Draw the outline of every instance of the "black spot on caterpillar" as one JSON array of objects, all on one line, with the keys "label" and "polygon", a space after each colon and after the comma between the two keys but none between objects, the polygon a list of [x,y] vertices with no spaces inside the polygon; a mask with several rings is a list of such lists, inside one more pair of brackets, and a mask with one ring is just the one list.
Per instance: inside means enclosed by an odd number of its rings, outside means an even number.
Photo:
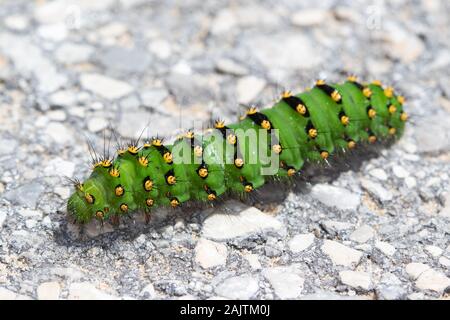
[{"label": "black spot on caterpillar", "polygon": [[190,131],[175,141],[173,145],[164,145],[160,138],[146,139],[141,146],[137,140],[123,148],[119,148],[114,158],[105,157],[93,159],[93,171],[87,181],[75,183],[75,191],[71,196],[67,205],[68,212],[79,222],[83,223],[95,218],[101,220],[110,219],[115,220],[132,211],[144,211],[148,216],[153,208],[163,206],[179,207],[188,201],[199,201],[207,203],[214,203],[227,193],[246,195],[265,184],[270,178],[289,179],[298,175],[306,162],[326,162],[329,156],[340,151],[357,148],[361,144],[372,144],[379,140],[395,140],[401,136],[408,115],[403,111],[404,97],[395,94],[391,87],[383,87],[379,81],[361,85],[353,75],[341,84],[328,84],[320,79],[312,89],[296,95],[285,91],[278,102],[271,108],[258,111],[255,107],[250,107],[238,123],[226,125],[223,121],[217,120],[212,128],[200,135]]}]

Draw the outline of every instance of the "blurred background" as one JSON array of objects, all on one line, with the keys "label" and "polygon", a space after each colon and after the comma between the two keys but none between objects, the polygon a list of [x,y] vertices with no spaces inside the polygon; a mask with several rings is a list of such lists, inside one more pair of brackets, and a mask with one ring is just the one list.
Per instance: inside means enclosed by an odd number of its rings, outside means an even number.
[{"label": "blurred background", "polygon": [[[450,2],[446,0],[376,0],[274,1],[238,1],[54,0],[0,0],[0,288],[6,297],[60,297],[99,296],[164,297],[190,296],[196,298],[233,295],[237,289],[220,289],[220,283],[227,277],[250,288],[238,298],[297,298],[301,292],[277,290],[277,285],[307,278],[302,294],[329,292],[372,298],[390,294],[383,283],[396,283],[394,298],[438,297],[443,293],[449,271],[448,224],[450,197],[448,193],[450,106]],[[357,74],[362,81],[380,80],[406,96],[411,122],[396,151],[385,152],[381,161],[370,163],[360,174],[352,173],[335,182],[343,200],[351,192],[364,195],[354,208],[362,208],[356,215],[345,216],[338,210],[327,210],[330,189],[319,189],[310,196],[287,199],[292,212],[277,211],[288,233],[264,238],[244,248],[197,241],[204,217],[193,218],[177,229],[176,222],[147,233],[125,230],[114,234],[112,226],[88,226],[86,231],[65,221],[64,206],[71,189],[61,181],[61,176],[85,178],[89,172],[88,137],[102,150],[104,133],[110,125],[124,138],[136,138],[147,125],[149,135],[170,135],[217,117],[234,122],[243,110],[238,103],[270,106],[285,88],[298,93],[319,78],[341,82],[348,74]],[[397,227],[380,233],[374,238],[392,242],[395,248],[406,248],[393,261],[384,257],[362,263],[363,272],[370,273],[371,285],[352,285],[337,273],[343,270],[324,267],[280,272],[292,275],[277,284],[280,274],[270,270],[260,277],[262,289],[255,289],[253,277],[233,279],[237,273],[307,260],[319,265],[322,258],[320,248],[299,260],[286,248],[293,234],[321,230],[318,236],[348,240],[353,245],[363,244],[349,239],[350,233],[363,222],[378,230],[389,225]],[[404,263],[419,260],[436,269],[434,285],[414,284],[404,269]],[[318,226],[319,217],[349,222],[350,227],[328,233]],[[207,274],[208,262],[198,265],[198,253],[221,252],[215,271]],[[436,257],[410,243],[437,246],[440,252]],[[386,221],[374,214],[386,210],[396,217]],[[92,241],[76,246],[84,231]],[[433,235],[419,232],[430,224],[436,228]],[[437,228],[433,222],[437,215],[443,220]],[[290,213],[297,221],[286,220]],[[385,275],[393,272],[397,280]],[[113,269],[98,271],[107,265]]]}]

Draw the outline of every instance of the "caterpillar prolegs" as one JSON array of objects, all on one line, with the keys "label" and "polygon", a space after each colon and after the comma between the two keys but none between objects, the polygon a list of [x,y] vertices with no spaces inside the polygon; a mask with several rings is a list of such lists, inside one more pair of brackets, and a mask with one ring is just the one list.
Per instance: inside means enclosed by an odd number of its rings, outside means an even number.
[{"label": "caterpillar prolegs", "polygon": [[160,138],[146,139],[141,146],[137,140],[119,149],[115,158],[103,157],[94,160],[92,173],[86,181],[77,183],[67,205],[68,211],[77,221],[83,223],[95,218],[100,220],[115,219],[134,211],[143,211],[148,215],[153,208],[164,206],[177,207],[188,201],[215,202],[226,193],[249,194],[273,177],[288,179],[298,174],[306,162],[325,162],[331,154],[344,150],[357,148],[360,144],[374,143],[378,140],[397,139],[402,135],[407,116],[403,109],[404,97],[395,94],[392,87],[383,87],[379,81],[361,84],[352,75],[343,84],[328,84],[322,80],[317,81],[314,87],[296,95],[287,91],[283,92],[278,102],[272,107],[258,111],[255,107],[250,107],[238,123],[226,125],[222,120],[216,120],[213,127],[200,134],[190,131],[176,139],[173,145],[164,145]]}]

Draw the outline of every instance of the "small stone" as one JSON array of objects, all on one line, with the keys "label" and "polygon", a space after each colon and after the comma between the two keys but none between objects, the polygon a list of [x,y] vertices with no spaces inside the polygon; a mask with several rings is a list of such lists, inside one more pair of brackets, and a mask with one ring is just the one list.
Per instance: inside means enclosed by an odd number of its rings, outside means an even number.
[{"label": "small stone", "polygon": [[326,220],[322,222],[321,221],[321,226],[324,228],[327,233],[334,236],[338,234],[343,231],[347,230],[353,227],[353,225],[349,223],[331,220]]},{"label": "small stone", "polygon": [[52,222],[50,217],[49,216],[45,216],[42,220],[42,225],[47,228],[51,228],[52,226]]},{"label": "small stone", "polygon": [[40,3],[35,7],[34,12],[34,17],[36,21],[42,24],[49,24],[54,23],[63,22],[66,17],[67,13],[68,3],[65,1],[53,1],[51,2],[46,2]]},{"label": "small stone", "polygon": [[259,288],[258,281],[250,275],[242,275],[240,276],[232,277],[225,280],[216,287],[215,290],[216,294],[231,299],[250,299],[255,296]]},{"label": "small stone", "polygon": [[[449,259],[446,257],[443,256],[439,258],[439,263],[444,266],[448,268],[450,268],[450,259]],[[0,218],[0,228],[1,226],[1,217]],[[1,215],[1,212],[0,214]]]},{"label": "small stone", "polygon": [[371,288],[372,282],[370,273],[359,271],[345,270],[347,271],[343,271],[339,272],[339,275],[342,283],[357,289],[369,290]]},{"label": "small stone", "polygon": [[248,69],[232,60],[223,58],[219,60],[218,60],[216,64],[216,69],[220,72],[237,76],[242,76],[248,74]]},{"label": "small stone", "polygon": [[266,84],[266,80],[252,76],[247,76],[240,79],[237,84],[237,90],[238,102],[245,104],[252,102],[256,97],[264,88]]},{"label": "small stone", "polygon": [[260,270],[262,267],[260,261],[259,263],[258,255],[254,254],[245,254],[244,257],[248,262],[250,266],[253,270]]},{"label": "small stone", "polygon": [[72,162],[63,159],[58,157],[52,159],[44,169],[44,175],[49,176],[61,176],[72,177],[75,171],[75,164]]},{"label": "small stone", "polygon": [[443,151],[450,149],[450,124],[450,117],[446,114],[440,114],[440,115],[425,117],[419,123],[414,131],[414,133],[416,140],[419,153],[435,153]]},{"label": "small stone", "polygon": [[130,111],[132,112],[137,110],[141,104],[141,103],[137,95],[133,94],[134,95],[130,95],[120,100],[119,104],[121,108],[121,109],[127,112]]},{"label": "small stone", "polygon": [[436,292],[441,293],[445,290],[450,286],[450,279],[442,273],[432,269],[429,269],[420,274],[416,282],[417,287],[422,290],[431,290]]},{"label": "small stone", "polygon": [[293,71],[301,69],[310,69],[319,65],[322,61],[323,57],[320,53],[320,47],[308,37],[297,32],[282,32],[271,35],[271,41],[267,41],[267,36],[263,35],[256,36],[252,36],[243,41],[243,45],[251,49],[251,51],[255,58],[267,68],[276,71],[286,69]]},{"label": "small stone", "polygon": [[42,215],[42,213],[38,210],[27,208],[21,208],[16,212],[21,216],[26,218],[35,217],[41,217]]},{"label": "small stone", "polygon": [[431,268],[427,265],[422,263],[410,263],[406,266],[405,270],[410,277],[411,279],[416,280],[421,274],[430,269]]},{"label": "small stone", "polygon": [[26,228],[31,229],[32,229],[37,225],[37,221],[32,219],[29,219],[25,221],[25,224]]},{"label": "small stone", "polygon": [[49,98],[50,104],[53,105],[64,107],[70,107],[74,105],[76,101],[76,97],[74,93],[72,91],[66,90],[61,90],[52,94]]},{"label": "small stone", "polygon": [[360,196],[346,189],[333,186],[326,184],[317,184],[312,188],[311,193],[312,197],[318,200],[327,206],[331,207],[335,207],[341,210],[356,210],[360,203]]},{"label": "small stone", "polygon": [[140,93],[141,100],[143,105],[146,107],[154,108],[160,110],[164,108],[158,108],[162,103],[169,95],[169,93],[167,89],[163,88],[155,88],[153,89],[149,89],[144,91]]},{"label": "small stone", "polygon": [[56,50],[55,57],[58,62],[68,65],[72,64],[85,62],[90,60],[89,59],[95,50],[92,47],[87,45],[81,44],[69,43],[65,42]]},{"label": "small stone", "polygon": [[394,246],[393,246],[387,242],[381,241],[376,241],[375,246],[378,249],[386,255],[389,256],[393,256],[396,250]]},{"label": "small stone", "polygon": [[385,46],[385,50],[389,56],[400,60],[406,64],[411,63],[420,57],[425,50],[425,46],[421,39],[414,34],[409,32],[398,24],[396,23],[388,23],[384,25],[385,30],[383,33],[384,39],[386,42]]},{"label": "small stone", "polygon": [[221,9],[223,10],[219,11],[212,22],[210,30],[213,35],[220,35],[230,31],[237,23],[236,17],[232,11],[228,9]]},{"label": "small stone", "polygon": [[383,202],[392,200],[393,196],[392,193],[387,190],[380,184],[364,178],[361,179],[361,184],[364,189],[370,193],[370,194],[378,199]]},{"label": "small stone", "polygon": [[12,291],[2,287],[0,287],[0,301],[5,300],[31,300],[31,298],[30,297],[19,294],[16,293]]},{"label": "small stone", "polygon": [[440,248],[436,246],[432,245],[429,245],[425,247],[425,249],[431,256],[436,257],[440,256],[443,252],[444,251]]},{"label": "small stone", "polygon": [[86,89],[107,99],[117,99],[127,95],[131,93],[134,89],[128,83],[111,78],[98,74],[93,73],[91,74],[85,74],[81,75],[80,81],[82,86]]},{"label": "small stone", "polygon": [[394,175],[398,177],[399,178],[407,178],[405,177],[409,176],[409,172],[407,172],[403,167],[396,165],[393,167],[393,171]]},{"label": "small stone", "polygon": [[[182,60],[180,61],[172,67],[172,72],[175,74],[181,75],[188,76],[192,74],[192,69],[188,62],[184,60]],[[180,77],[180,81],[184,81],[185,80],[189,78],[187,77]]]},{"label": "small stone", "polygon": [[69,287],[69,294],[68,299],[71,300],[116,300],[117,298],[98,289],[92,284],[87,282],[77,282],[75,283],[71,283]]},{"label": "small stone", "polygon": [[27,79],[33,76],[36,78],[36,89],[42,93],[47,94],[52,92],[67,84],[68,79],[66,75],[62,73],[59,73],[55,65],[44,53],[41,48],[34,45],[27,37],[14,35],[7,33],[0,33],[0,49],[14,64],[15,70],[23,77]]},{"label": "small stone", "polygon": [[205,269],[225,264],[227,257],[227,247],[223,244],[218,243],[205,239],[201,238],[198,242],[195,249],[195,260],[201,267]]},{"label": "small stone", "polygon": [[59,298],[61,289],[60,284],[57,282],[44,282],[39,285],[37,289],[37,296],[39,300],[56,300]]},{"label": "small stone", "polygon": [[445,217],[449,217],[450,219],[450,192],[448,191],[444,193],[442,197],[443,201],[443,205],[444,205],[442,210],[440,210],[439,215]]},{"label": "small stone", "polygon": [[[122,137],[134,138],[138,138],[142,134],[142,130],[149,124],[150,118],[150,113],[139,110],[131,110],[128,112],[122,114],[118,125],[117,130]],[[161,134],[161,132],[155,129],[154,124],[152,129]],[[132,123],[134,125],[129,125]]]},{"label": "small stone", "polygon": [[160,59],[165,60],[163,59],[167,59],[171,56],[172,52],[171,45],[169,41],[162,39],[159,39],[151,41],[148,47],[149,51],[151,52]]},{"label": "small stone", "polygon": [[416,187],[417,183],[415,178],[413,177],[409,176],[405,178],[405,183],[408,188],[411,189],[415,187]]},{"label": "small stone", "polygon": [[364,243],[368,241],[374,237],[375,236],[375,232],[373,228],[367,225],[362,225],[351,234],[350,237],[351,240],[360,243]]},{"label": "small stone", "polygon": [[63,199],[65,200],[68,199],[72,191],[73,190],[67,187],[61,186],[55,186],[54,191],[57,194]]},{"label": "small stone", "polygon": [[263,270],[262,274],[270,283],[274,290],[276,295],[282,299],[294,299],[300,296],[303,289],[304,279],[297,274],[293,268],[287,267],[274,267]]},{"label": "small stone", "polygon": [[144,50],[136,48],[129,49],[127,48],[112,46],[114,47],[109,47],[99,53],[98,58],[103,66],[110,69],[116,70],[120,72],[126,72],[141,73],[147,71],[151,63],[151,59],[149,54]]},{"label": "small stone", "polygon": [[36,181],[32,181],[34,182],[29,182],[24,185],[20,186],[16,189],[10,190],[4,193],[4,198],[15,204],[21,205],[25,206],[29,208],[36,208],[37,202],[40,198],[41,194],[45,191],[45,186]]},{"label": "small stone", "polygon": [[55,142],[62,145],[69,143],[71,139],[72,135],[68,128],[62,123],[56,122],[50,122],[47,126],[45,130],[45,134],[48,136]]},{"label": "small stone", "polygon": [[0,229],[1,231],[4,221],[5,223],[6,217],[7,217],[6,212],[2,211],[0,211]]},{"label": "small stone", "polygon": [[340,265],[348,267],[353,267],[358,264],[362,256],[362,252],[348,247],[338,242],[330,240],[325,240],[321,248],[324,253],[332,260],[333,264]]},{"label": "small stone", "polygon": [[104,129],[108,126],[108,123],[106,119],[102,117],[93,117],[89,119],[87,125],[89,131],[94,132],[98,132]]},{"label": "small stone", "polygon": [[306,233],[308,234],[303,234],[295,235],[289,242],[289,247],[290,251],[294,253],[298,253],[310,247],[313,243],[315,238],[314,234],[310,233]]},{"label": "small stone", "polygon": [[42,25],[37,28],[37,32],[36,32],[38,36],[46,40],[57,42],[60,42],[67,38],[68,33],[65,24],[61,23],[57,23],[53,24],[50,24]]},{"label": "small stone", "polygon": [[270,230],[279,230],[282,226],[281,222],[275,218],[268,215],[253,207],[248,208],[237,213],[238,214],[215,213],[207,217],[204,222],[202,232],[204,237],[215,240],[223,240],[249,236],[249,235],[264,232]]},{"label": "small stone", "polygon": [[0,300],[15,300],[15,299],[17,295],[16,293],[12,291],[2,287],[0,287]]},{"label": "small stone", "polygon": [[183,296],[187,294],[187,290],[185,285],[182,281],[178,280],[163,280],[154,283],[155,287],[159,290],[161,290],[171,296]]},{"label": "small stone", "polygon": [[0,139],[0,156],[12,154],[15,152],[18,146],[18,144],[17,140],[8,138],[4,139]]},{"label": "small stone", "polygon": [[141,295],[148,299],[151,299],[156,297],[156,295],[157,295],[155,290],[153,284],[150,283],[144,287],[141,292]]},{"label": "small stone", "polygon": [[61,122],[65,121],[67,117],[66,114],[63,110],[52,110],[48,112],[47,111],[47,115],[49,119],[53,121],[57,121]]},{"label": "small stone", "polygon": [[294,25],[303,27],[308,26],[314,26],[322,24],[325,21],[330,18],[328,11],[321,9],[316,8],[312,9],[306,9],[295,12],[291,17],[291,21]]},{"label": "small stone", "polygon": [[411,300],[424,300],[425,298],[425,297],[424,293],[420,292],[414,292],[409,295],[408,294],[408,299]]},{"label": "small stone", "polygon": [[14,31],[23,31],[28,28],[29,25],[29,21],[27,17],[23,15],[10,15],[12,16],[8,16],[4,19],[4,23],[6,27]]},{"label": "small stone", "polygon": [[376,168],[369,171],[369,174],[378,179],[382,181],[386,181],[388,178],[388,177],[386,173],[383,169],[377,168]]},{"label": "small stone", "polygon": [[[110,40],[108,39],[119,37],[125,34],[128,30],[126,25],[122,23],[118,22],[113,22],[104,26],[98,30],[98,33],[100,37],[104,40]],[[105,41],[108,42],[109,44],[109,41]]]}]

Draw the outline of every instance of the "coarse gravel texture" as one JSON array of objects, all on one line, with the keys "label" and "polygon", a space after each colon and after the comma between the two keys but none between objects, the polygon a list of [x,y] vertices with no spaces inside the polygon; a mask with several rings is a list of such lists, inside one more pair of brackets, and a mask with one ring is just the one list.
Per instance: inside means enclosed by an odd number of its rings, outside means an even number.
[{"label": "coarse gravel texture", "polygon": [[[62,0],[50,1],[4,0],[0,2],[0,299],[212,299],[216,298],[261,299],[448,299],[450,284],[450,49],[449,1],[443,0],[348,1],[326,0],[309,7],[310,1],[168,1],[116,0],[86,1]],[[366,157],[356,165],[348,159],[347,169],[312,173],[310,180],[289,191],[268,188],[259,193],[264,203],[245,204],[231,200],[216,208],[192,210],[158,210],[147,226],[138,213],[118,227],[94,222],[82,228],[69,222],[64,206],[72,189],[62,176],[84,178],[89,174],[87,138],[102,150],[104,129],[113,126],[123,138],[135,138],[148,123],[151,134],[167,135],[217,117],[233,122],[242,110],[237,103],[271,104],[285,87],[297,93],[318,78],[341,81],[349,71],[365,80],[380,79],[407,96],[406,108],[411,117],[402,140],[373,157]]]}]

